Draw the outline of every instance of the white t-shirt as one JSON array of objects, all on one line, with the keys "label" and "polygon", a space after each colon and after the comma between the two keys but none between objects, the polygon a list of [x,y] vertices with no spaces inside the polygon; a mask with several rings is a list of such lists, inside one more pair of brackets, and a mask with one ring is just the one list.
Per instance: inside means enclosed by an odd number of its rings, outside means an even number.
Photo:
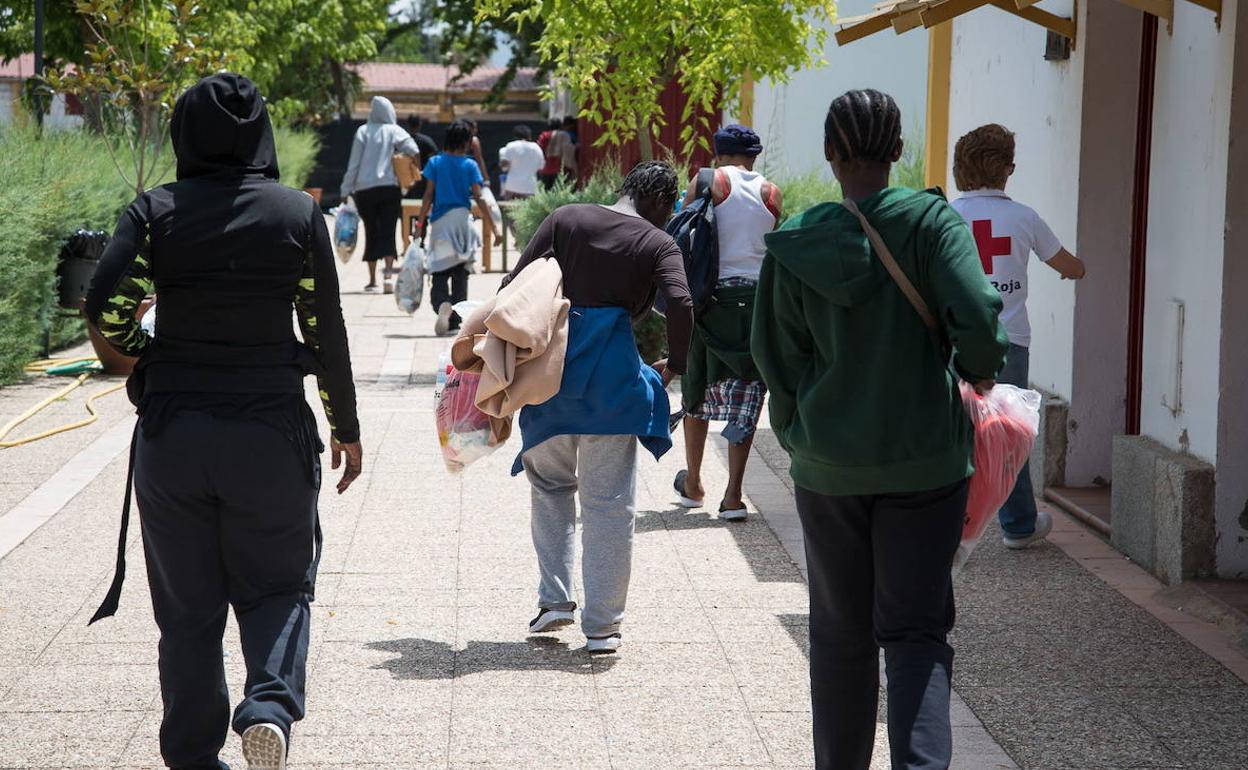
[{"label": "white t-shirt", "polygon": [[1000,317],[1012,344],[1030,347],[1031,332],[1026,306],[1028,287],[1027,267],[1030,255],[1034,253],[1041,261],[1048,262],[1061,251],[1062,245],[1051,229],[1033,209],[1010,198],[1004,191],[986,189],[965,193],[951,204],[967,222],[975,239],[985,274],[1002,295],[1003,307]]},{"label": "white t-shirt", "polygon": [[535,142],[518,139],[509,143],[501,149],[499,154],[500,160],[508,163],[507,177],[502,191],[526,195],[531,195],[537,193],[537,175],[545,165],[546,159],[541,147]]}]

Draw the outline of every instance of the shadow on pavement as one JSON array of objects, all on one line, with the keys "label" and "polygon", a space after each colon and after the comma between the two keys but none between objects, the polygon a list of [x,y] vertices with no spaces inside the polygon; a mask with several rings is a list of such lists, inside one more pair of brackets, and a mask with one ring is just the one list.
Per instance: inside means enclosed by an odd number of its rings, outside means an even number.
[{"label": "shadow on pavement", "polygon": [[[586,675],[615,665],[614,656],[596,656],[591,667],[591,656],[581,647],[572,647],[554,637],[532,636],[521,642],[492,642],[470,641],[463,650],[455,650],[450,643],[421,639],[404,639],[375,642],[366,645],[368,649],[396,653],[398,657],[376,665],[374,669],[388,670],[395,679],[421,680],[452,679],[459,675],[487,671],[534,671],[553,670]],[[453,666],[446,665],[453,660]]]},{"label": "shadow on pavement", "polygon": [[755,579],[761,583],[800,583],[804,582],[796,565],[787,554],[763,517],[755,512],[744,522],[727,522],[720,520],[713,511],[697,509],[692,510],[678,507],[663,511],[639,511],[634,531],[638,534],[667,530],[724,529],[733,536],[736,545],[752,571]]}]

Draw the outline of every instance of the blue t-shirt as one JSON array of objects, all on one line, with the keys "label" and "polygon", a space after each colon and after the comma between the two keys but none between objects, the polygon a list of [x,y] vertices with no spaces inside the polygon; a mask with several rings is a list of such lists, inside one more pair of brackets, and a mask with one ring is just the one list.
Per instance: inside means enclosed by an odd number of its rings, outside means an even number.
[{"label": "blue t-shirt", "polygon": [[471,191],[473,184],[483,184],[484,180],[474,158],[461,155],[453,155],[445,152],[432,157],[423,170],[423,176],[434,183],[434,202],[430,216],[430,221],[435,222],[449,211],[458,208],[470,208],[472,198]]}]

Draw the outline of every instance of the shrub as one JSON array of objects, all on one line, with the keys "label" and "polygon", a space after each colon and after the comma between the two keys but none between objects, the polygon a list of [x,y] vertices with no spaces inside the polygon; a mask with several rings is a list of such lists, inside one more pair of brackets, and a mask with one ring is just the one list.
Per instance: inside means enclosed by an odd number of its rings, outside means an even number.
[{"label": "shrub", "polygon": [[820,203],[840,201],[843,196],[839,185],[836,181],[828,179],[815,170],[802,175],[777,181],[783,194],[783,215],[786,220]]},{"label": "shrub", "polygon": [[[112,230],[119,215],[134,195],[118,174],[99,137],[79,131],[38,133],[19,118],[13,125],[0,127],[0,206],[0,285],[5,288],[0,294],[0,385],[20,377],[23,364],[41,355],[46,340],[54,350],[77,341],[85,335],[81,320],[61,313],[56,304],[56,259],[64,242],[78,228]],[[275,138],[285,183],[300,188],[310,173],[319,140],[310,133],[279,129]]]},{"label": "shrub", "polygon": [[0,384],[20,377],[23,364],[40,355],[47,333],[54,345],[68,343],[83,334],[80,321],[61,318],[56,303],[56,257],[67,236],[80,227],[111,230],[130,194],[97,139],[77,132],[37,134],[28,127],[14,126],[0,128],[0,208],[4,218],[0,228],[0,285],[6,287],[0,299]]},{"label": "shrub", "polygon": [[314,167],[321,140],[315,132],[281,127],[276,127],[275,132],[275,142],[282,183],[297,189],[303,189]]}]

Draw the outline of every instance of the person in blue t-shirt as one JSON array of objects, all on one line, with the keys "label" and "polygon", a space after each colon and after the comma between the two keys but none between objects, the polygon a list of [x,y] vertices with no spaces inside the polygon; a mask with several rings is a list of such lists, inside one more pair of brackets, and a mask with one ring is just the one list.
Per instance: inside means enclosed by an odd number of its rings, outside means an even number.
[{"label": "person in blue t-shirt", "polygon": [[422,172],[427,183],[419,220],[421,234],[428,232],[427,269],[432,276],[431,301],[438,315],[434,330],[440,337],[458,331],[461,320],[453,311],[453,304],[466,301],[469,268],[481,243],[481,236],[472,225],[471,202],[476,201],[485,226],[492,227],[489,210],[482,198],[483,177],[475,159],[467,155],[472,139],[471,128],[463,121],[454,121],[447,131],[443,152],[431,159]]}]

